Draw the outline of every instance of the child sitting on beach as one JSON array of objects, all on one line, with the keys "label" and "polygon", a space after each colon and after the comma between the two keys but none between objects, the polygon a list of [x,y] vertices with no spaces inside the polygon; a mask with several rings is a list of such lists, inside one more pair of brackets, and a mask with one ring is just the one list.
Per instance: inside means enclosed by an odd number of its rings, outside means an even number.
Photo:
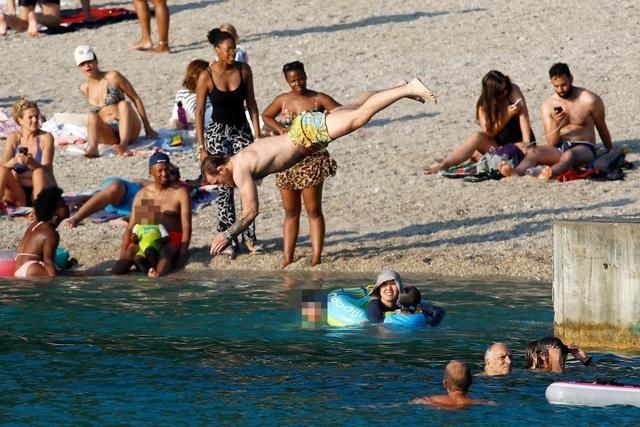
[{"label": "child sitting on beach", "polygon": [[[188,123],[194,123],[195,119],[196,97],[195,91],[198,78],[201,72],[207,69],[209,65],[207,61],[200,59],[195,59],[188,64],[182,84],[182,87],[177,91],[174,99],[170,121],[170,126],[174,128],[179,127],[178,102],[182,105],[186,114],[186,119]],[[204,121],[206,127],[211,120],[212,109],[209,97],[206,98]]]},{"label": "child sitting on beach", "polygon": [[159,220],[160,208],[151,199],[144,199],[140,208],[140,223],[134,225],[132,232],[131,241],[129,248],[133,257],[133,262],[137,269],[150,277],[157,277],[156,267],[158,263],[160,251],[163,245],[169,241],[169,235],[167,230],[162,224],[158,224]]}]

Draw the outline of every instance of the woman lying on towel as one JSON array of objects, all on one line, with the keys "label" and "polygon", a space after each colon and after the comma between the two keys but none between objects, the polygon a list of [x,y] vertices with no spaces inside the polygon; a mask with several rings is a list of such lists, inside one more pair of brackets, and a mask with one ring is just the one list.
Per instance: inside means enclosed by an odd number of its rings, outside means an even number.
[{"label": "woman lying on towel", "polygon": [[[127,146],[138,137],[142,126],[144,126],[145,133],[148,137],[157,138],[158,134],[150,125],[143,103],[131,84],[125,77],[115,70],[103,71],[99,69],[97,57],[92,49],[88,46],[81,45],[76,48],[74,54],[76,64],[88,79],[80,85],[80,90],[87,98],[89,109],[87,132],[87,148],[85,153],[86,157],[99,157],[98,144],[104,144],[113,145],[116,152],[121,155],[128,155]],[[135,107],[136,113],[126,97],[130,98]]]},{"label": "woman lying on towel", "polygon": [[525,151],[527,146],[536,139],[530,127],[527,105],[524,96],[519,87],[511,82],[509,77],[496,70],[491,70],[483,77],[481,94],[476,104],[476,118],[481,130],[472,134],[460,145],[447,155],[445,159],[425,168],[425,174],[431,174],[446,170],[469,160],[478,161],[480,157],[494,147],[501,147],[508,144],[517,144],[520,149]]},{"label": "woman lying on towel", "polygon": [[40,112],[37,103],[20,98],[13,106],[13,118],[20,126],[19,132],[12,132],[8,135],[0,167],[0,202],[5,201],[17,206],[30,206],[33,201],[43,189],[56,184],[53,172],[53,160],[54,152],[53,137],[50,133],[40,130]]}]

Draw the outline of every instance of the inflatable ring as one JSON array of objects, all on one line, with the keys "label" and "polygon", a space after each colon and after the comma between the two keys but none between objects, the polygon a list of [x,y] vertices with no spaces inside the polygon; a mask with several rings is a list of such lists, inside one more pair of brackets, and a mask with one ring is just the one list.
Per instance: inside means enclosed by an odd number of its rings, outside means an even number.
[{"label": "inflatable ring", "polygon": [[[370,299],[369,293],[371,288],[362,287],[349,289],[339,289],[328,294],[327,301],[327,323],[331,326],[343,327],[346,326],[361,326],[369,322],[366,313],[366,306]],[[416,328],[430,325],[431,318],[424,313],[414,313],[414,314],[395,312],[386,312],[383,324],[388,325],[399,326],[407,328]]]},{"label": "inflatable ring", "polygon": [[630,405],[640,407],[640,387],[623,385],[612,385],[593,383],[565,382],[555,382],[547,387],[545,394],[547,401],[552,404],[595,406]]},{"label": "inflatable ring", "polygon": [[0,251],[0,277],[14,277],[16,252],[14,251],[4,250],[6,251]]}]

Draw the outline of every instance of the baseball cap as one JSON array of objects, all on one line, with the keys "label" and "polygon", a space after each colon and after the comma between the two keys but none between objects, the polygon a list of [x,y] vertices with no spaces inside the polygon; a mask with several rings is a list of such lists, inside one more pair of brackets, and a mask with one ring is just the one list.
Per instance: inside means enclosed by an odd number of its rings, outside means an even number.
[{"label": "baseball cap", "polygon": [[74,55],[76,65],[79,65],[84,62],[93,60],[96,58],[95,54],[93,50],[90,46],[86,45],[80,45],[75,48]]},{"label": "baseball cap", "polygon": [[166,153],[158,151],[154,153],[153,153],[149,159],[149,168],[150,168],[158,164],[170,163],[170,161],[169,157]]}]

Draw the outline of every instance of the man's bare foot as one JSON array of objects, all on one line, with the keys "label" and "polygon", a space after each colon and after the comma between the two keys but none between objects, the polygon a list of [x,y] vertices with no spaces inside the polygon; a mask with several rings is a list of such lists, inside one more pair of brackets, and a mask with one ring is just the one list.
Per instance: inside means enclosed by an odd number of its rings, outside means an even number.
[{"label": "man's bare foot", "polygon": [[287,266],[293,263],[293,261],[291,260],[283,260],[282,264],[281,265],[281,269],[286,269]]},{"label": "man's bare foot", "polygon": [[131,48],[135,50],[145,51],[153,48],[153,44],[151,40],[149,39],[145,39],[141,38],[140,40],[133,44],[132,44]]},{"label": "man's bare foot", "polygon": [[29,35],[33,37],[39,37],[38,24],[36,19],[36,15],[34,11],[30,11],[29,13],[28,11],[28,24],[27,31]]},{"label": "man's bare foot", "polygon": [[442,169],[441,164],[439,163],[434,163],[434,164],[424,169],[424,174],[426,175],[430,175],[435,174],[441,171]]},{"label": "man's bare foot", "polygon": [[154,268],[149,268],[148,273],[147,271],[147,276],[151,278],[155,278],[159,277],[158,273],[157,272]]},{"label": "man's bare foot", "polygon": [[157,46],[154,47],[150,50],[155,53],[169,53],[170,51],[169,47],[167,42],[161,41],[159,41]]},{"label": "man's bare foot", "polygon": [[437,104],[437,98],[435,94],[428,88],[424,84],[419,78],[414,78],[407,86],[411,91],[411,95],[407,96],[408,98],[419,100],[418,97],[423,100],[419,102],[424,102],[427,98]]},{"label": "man's bare foot", "polygon": [[548,181],[553,177],[553,173],[551,167],[549,166],[545,166],[538,176],[538,179],[545,180],[543,181]]},{"label": "man's bare foot", "polygon": [[5,35],[7,34],[8,29],[7,24],[5,19],[4,14],[1,10],[0,12],[0,35],[4,36]]},{"label": "man's bare foot", "polygon": [[498,168],[501,174],[505,177],[509,177],[514,175],[515,171],[513,167],[507,162],[503,160],[504,161],[501,161]]},{"label": "man's bare foot", "polygon": [[321,264],[321,259],[319,256],[318,258],[312,257],[311,264],[311,266],[315,266]]}]

